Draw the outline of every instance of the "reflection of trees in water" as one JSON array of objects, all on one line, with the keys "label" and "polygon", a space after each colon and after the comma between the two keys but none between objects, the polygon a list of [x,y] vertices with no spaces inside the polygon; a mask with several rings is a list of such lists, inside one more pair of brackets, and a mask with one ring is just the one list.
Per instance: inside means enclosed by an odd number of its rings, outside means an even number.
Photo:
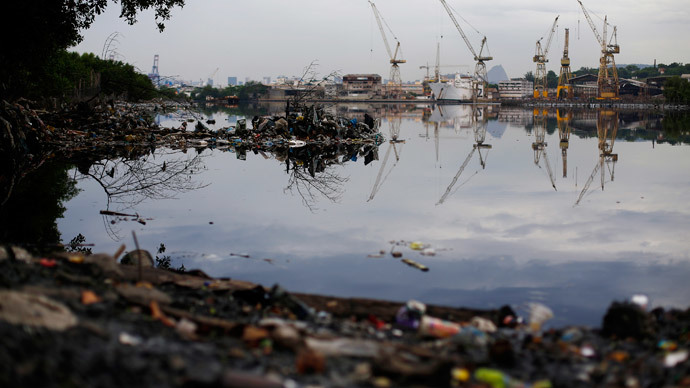
[{"label": "reflection of trees in water", "polygon": [[304,168],[293,168],[289,174],[288,184],[284,190],[292,193],[296,192],[302,199],[303,204],[312,211],[316,210],[316,204],[320,196],[325,198],[334,203],[339,201],[342,197],[344,190],[343,186],[350,178],[341,177],[331,168],[312,177]]},{"label": "reflection of trees in water", "polygon": [[64,203],[74,197],[78,192],[75,181],[69,177],[68,171],[70,166],[51,159],[44,163],[42,158],[42,162],[25,170],[7,170],[10,164],[0,166],[0,176],[7,177],[13,174],[21,176],[8,194],[5,202],[0,207],[0,242],[20,245],[36,252],[48,252],[54,249],[60,242],[60,233],[58,229],[56,220],[62,217],[65,210]]},{"label": "reflection of trees in water", "polygon": [[339,144],[337,145],[325,146],[313,145],[276,152],[276,159],[286,162],[286,171],[289,175],[288,183],[284,190],[286,192],[297,193],[302,199],[303,204],[312,211],[316,210],[316,204],[321,196],[334,203],[339,201],[344,193],[344,185],[349,181],[349,177],[343,177],[338,174],[336,168],[348,161],[356,161],[358,157],[363,157],[365,166],[374,160],[378,160],[378,146],[373,144]]},{"label": "reflection of trees in water", "polygon": [[[180,194],[208,186],[193,180],[194,175],[206,169],[200,152],[193,155],[171,150],[158,149],[150,154],[136,156],[108,158],[92,163],[87,166],[80,164],[78,169],[82,176],[77,180],[85,180],[92,179],[101,186],[107,196],[107,209],[121,211],[134,208],[146,200],[173,199]],[[112,238],[119,239],[118,232],[114,227],[116,219],[109,219],[104,215],[104,221],[107,229]]]}]

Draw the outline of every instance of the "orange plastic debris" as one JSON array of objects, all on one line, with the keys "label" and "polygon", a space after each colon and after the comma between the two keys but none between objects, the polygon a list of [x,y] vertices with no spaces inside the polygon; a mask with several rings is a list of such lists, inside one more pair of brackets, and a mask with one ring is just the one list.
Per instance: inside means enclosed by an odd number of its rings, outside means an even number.
[{"label": "orange plastic debris", "polygon": [[162,312],[158,303],[154,300],[153,299],[150,303],[151,314],[152,316],[155,320],[159,320],[165,325],[169,327],[175,327],[175,323]]},{"label": "orange plastic debris", "polygon": [[45,267],[50,268],[54,267],[58,264],[57,263],[55,259],[41,258],[39,262],[39,264]]},{"label": "orange plastic debris", "polygon": [[83,290],[81,294],[81,303],[85,305],[88,305],[101,302],[102,300],[99,296],[92,291],[90,290]]}]

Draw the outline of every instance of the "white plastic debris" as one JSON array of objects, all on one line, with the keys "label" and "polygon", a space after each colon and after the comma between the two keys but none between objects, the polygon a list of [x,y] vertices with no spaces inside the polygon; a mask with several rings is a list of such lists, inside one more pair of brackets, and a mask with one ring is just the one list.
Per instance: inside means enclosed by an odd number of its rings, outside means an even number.
[{"label": "white plastic debris", "polygon": [[644,310],[648,309],[647,308],[649,303],[649,299],[647,295],[641,294],[636,294],[631,297],[631,302],[637,305],[643,309]]},{"label": "white plastic debris", "polygon": [[533,331],[538,331],[545,322],[554,317],[553,311],[548,307],[543,304],[539,303],[528,303],[529,313],[529,322],[530,326]]},{"label": "white plastic debris", "polygon": [[197,329],[197,325],[192,321],[185,318],[183,318],[176,323],[175,329],[179,334],[186,338],[193,338]]},{"label": "white plastic debris", "polygon": [[667,354],[664,359],[664,365],[669,368],[672,368],[688,359],[688,350],[681,350],[673,352]]},{"label": "white plastic debris", "polygon": [[485,318],[476,316],[471,319],[470,323],[475,327],[480,330],[486,333],[492,333],[497,331],[496,325],[491,321]]},{"label": "white plastic debris", "polygon": [[584,345],[580,350],[581,355],[584,357],[590,358],[595,356],[596,354],[595,350],[594,349],[591,345]]},{"label": "white plastic debris", "polygon": [[130,334],[125,332],[121,332],[119,335],[119,342],[124,345],[134,346],[138,346],[139,345],[143,342],[141,338]]}]

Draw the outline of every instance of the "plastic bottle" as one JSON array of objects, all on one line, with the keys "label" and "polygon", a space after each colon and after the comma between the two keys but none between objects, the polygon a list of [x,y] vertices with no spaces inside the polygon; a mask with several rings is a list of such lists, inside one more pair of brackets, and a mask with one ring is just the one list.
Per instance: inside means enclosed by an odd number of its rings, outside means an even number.
[{"label": "plastic bottle", "polygon": [[432,336],[438,338],[447,338],[455,335],[461,331],[461,326],[456,323],[425,315],[421,319],[419,327],[419,333],[424,336]]}]

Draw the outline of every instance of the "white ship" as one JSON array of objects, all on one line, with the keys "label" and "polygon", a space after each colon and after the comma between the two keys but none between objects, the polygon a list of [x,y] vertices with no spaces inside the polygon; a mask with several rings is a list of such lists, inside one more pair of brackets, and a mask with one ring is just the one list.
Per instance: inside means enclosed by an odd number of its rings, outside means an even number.
[{"label": "white ship", "polygon": [[[465,75],[456,74],[454,81],[442,82],[437,82],[429,83],[429,86],[432,92],[432,98],[438,101],[472,102],[473,98],[473,87],[474,81],[472,77]],[[483,97],[483,83],[479,83],[478,98]]]}]

